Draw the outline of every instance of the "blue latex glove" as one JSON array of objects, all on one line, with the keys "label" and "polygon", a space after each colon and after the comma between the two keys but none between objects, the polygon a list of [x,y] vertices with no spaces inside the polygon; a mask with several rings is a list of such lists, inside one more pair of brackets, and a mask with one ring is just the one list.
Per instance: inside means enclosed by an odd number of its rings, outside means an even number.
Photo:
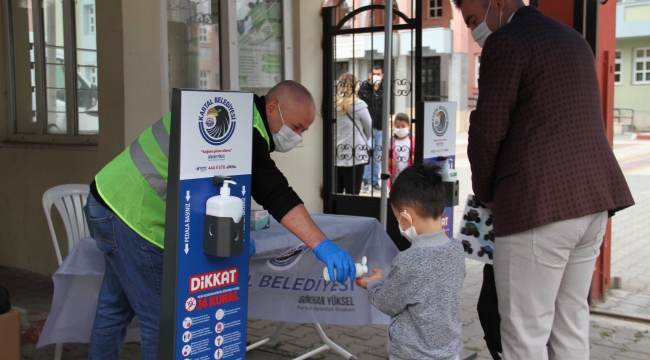
[{"label": "blue latex glove", "polygon": [[248,254],[249,260],[250,260],[256,252],[256,245],[254,240],[252,239],[250,239],[249,244],[249,256]]},{"label": "blue latex glove", "polygon": [[326,264],[330,279],[335,280],[340,283],[345,283],[348,277],[354,282],[356,271],[355,265],[348,252],[335,244],[328,239],[325,239],[314,248],[313,252],[318,259]]}]

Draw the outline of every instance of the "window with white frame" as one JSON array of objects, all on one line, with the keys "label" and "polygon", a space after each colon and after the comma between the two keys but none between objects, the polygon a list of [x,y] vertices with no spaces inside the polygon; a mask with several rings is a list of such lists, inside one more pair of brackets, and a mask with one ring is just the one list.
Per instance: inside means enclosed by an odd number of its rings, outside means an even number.
[{"label": "window with white frame", "polygon": [[638,48],[634,49],[634,65],[633,84],[650,84],[650,47],[646,48]]},{"label": "window with white frame", "polygon": [[199,41],[202,42],[208,42],[209,40],[208,30],[208,26],[203,24],[200,24],[198,29],[199,31]]},{"label": "window with white frame", "polygon": [[85,33],[88,34],[94,34],[96,25],[95,24],[95,8],[94,4],[90,4],[88,5],[84,5],[84,15],[85,19],[84,24]]},{"label": "window with white frame", "polygon": [[474,82],[474,87],[478,88],[479,71],[480,69],[481,54],[479,53],[480,54],[475,54],[474,73],[475,73]]},{"label": "window with white frame", "polygon": [[440,18],[442,17],[443,9],[443,0],[429,0],[428,3],[428,16],[430,19],[433,18]]},{"label": "window with white frame", "polygon": [[199,77],[199,89],[208,89],[208,81],[209,71],[205,70],[200,70]]},{"label": "window with white frame", "polygon": [[90,69],[90,80],[91,84],[96,86],[97,84],[97,68],[95,67]]},{"label": "window with white frame", "polygon": [[[331,5],[333,6],[337,6],[336,10],[337,12],[337,17],[336,21],[338,22],[344,18],[347,15],[354,9],[349,6],[348,1],[344,1],[341,3],[336,4],[336,2]],[[349,28],[352,24],[352,20],[348,20],[343,26],[343,28]],[[371,16],[369,17],[373,18],[374,12],[371,12]]]},{"label": "window with white frame", "polygon": [[97,142],[97,137],[87,136],[99,134],[97,86],[97,57],[95,13],[95,0],[61,1],[29,0],[7,0],[2,5],[7,15],[8,51],[2,56],[7,56],[10,67],[9,98],[10,114],[8,123],[9,141],[61,143],[77,143],[92,144]]},{"label": "window with white frame", "polygon": [[621,85],[622,83],[622,67],[623,55],[622,50],[618,49],[615,52],[615,72],[614,70],[615,85]]}]

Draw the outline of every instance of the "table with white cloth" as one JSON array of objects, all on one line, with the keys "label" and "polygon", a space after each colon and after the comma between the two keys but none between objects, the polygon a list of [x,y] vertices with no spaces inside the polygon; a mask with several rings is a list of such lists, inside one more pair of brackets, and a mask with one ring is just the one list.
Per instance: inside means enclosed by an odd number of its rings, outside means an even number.
[{"label": "table with white cloth", "polygon": [[[271,228],[251,232],[251,238],[255,240],[256,252],[249,264],[249,295],[248,318],[293,322],[350,325],[388,324],[389,318],[370,304],[367,299],[367,292],[352,282],[342,284],[323,280],[324,264],[317,259],[312,251],[284,227],[271,218]],[[380,268],[387,272],[393,259],[399,251],[375,218],[332,215],[311,215],[314,221],[333,242],[347,250],[355,263],[360,263],[363,256],[367,257],[370,275],[373,268]]]},{"label": "table with white cloth", "polygon": [[[341,324],[359,325],[370,324],[387,324],[389,318],[370,305],[365,291],[348,281],[346,285],[322,280],[324,264],[316,259],[312,251],[280,224],[272,219],[270,228],[250,232],[250,237],[255,240],[257,252],[249,262],[249,294],[248,317],[286,322]],[[104,257],[92,238],[82,238],[53,276],[55,287],[52,308],[39,340],[38,347],[53,343],[78,342],[89,342],[99,291],[104,273]],[[348,251],[355,262],[359,263],[364,255],[368,260],[368,269],[381,268],[387,271],[398,250],[375,218],[328,215],[311,215],[315,222],[332,241]],[[127,341],[138,341],[140,336],[135,320],[127,332]]]}]

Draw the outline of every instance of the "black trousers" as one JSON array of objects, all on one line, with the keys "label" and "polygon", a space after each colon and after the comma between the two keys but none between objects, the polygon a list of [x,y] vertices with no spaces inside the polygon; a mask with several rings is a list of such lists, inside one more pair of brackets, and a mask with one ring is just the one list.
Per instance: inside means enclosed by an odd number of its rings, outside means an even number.
[{"label": "black trousers", "polygon": [[361,186],[365,164],[358,165],[347,167],[336,167],[337,172],[336,191],[338,193],[343,193],[345,189],[345,194],[360,194]]},{"label": "black trousers", "polygon": [[481,326],[484,332],[486,344],[494,360],[501,360],[500,354],[502,350],[500,331],[500,323],[501,319],[498,310],[498,301],[493,266],[489,264],[485,264],[483,271],[483,282],[477,305],[477,310]]}]

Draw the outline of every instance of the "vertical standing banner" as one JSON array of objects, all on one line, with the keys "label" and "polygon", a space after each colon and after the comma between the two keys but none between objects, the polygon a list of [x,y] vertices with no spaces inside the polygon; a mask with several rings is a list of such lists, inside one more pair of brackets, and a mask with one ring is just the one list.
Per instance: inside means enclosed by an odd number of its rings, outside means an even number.
[{"label": "vertical standing banner", "polygon": [[[173,89],[170,139],[163,281],[158,359],[202,360],[215,359],[245,359],[246,343],[248,256],[253,117],[253,93],[187,90]],[[227,176],[237,184],[230,186],[231,195],[243,200],[243,234],[237,233],[236,241],[243,241],[243,254],[226,257],[218,257],[204,253],[204,237],[212,228],[204,233],[204,220],[207,199],[218,195],[222,184],[213,185],[214,176]],[[227,235],[224,230],[214,234]],[[233,239],[218,239],[218,241],[229,241]]]},{"label": "vertical standing banner", "polygon": [[[455,169],[456,131],[456,102],[424,102],[423,120],[424,124],[423,163],[427,165],[437,165],[444,169],[446,161],[451,169]],[[453,237],[453,207],[447,206],[443,214],[443,226],[448,237]]]}]

